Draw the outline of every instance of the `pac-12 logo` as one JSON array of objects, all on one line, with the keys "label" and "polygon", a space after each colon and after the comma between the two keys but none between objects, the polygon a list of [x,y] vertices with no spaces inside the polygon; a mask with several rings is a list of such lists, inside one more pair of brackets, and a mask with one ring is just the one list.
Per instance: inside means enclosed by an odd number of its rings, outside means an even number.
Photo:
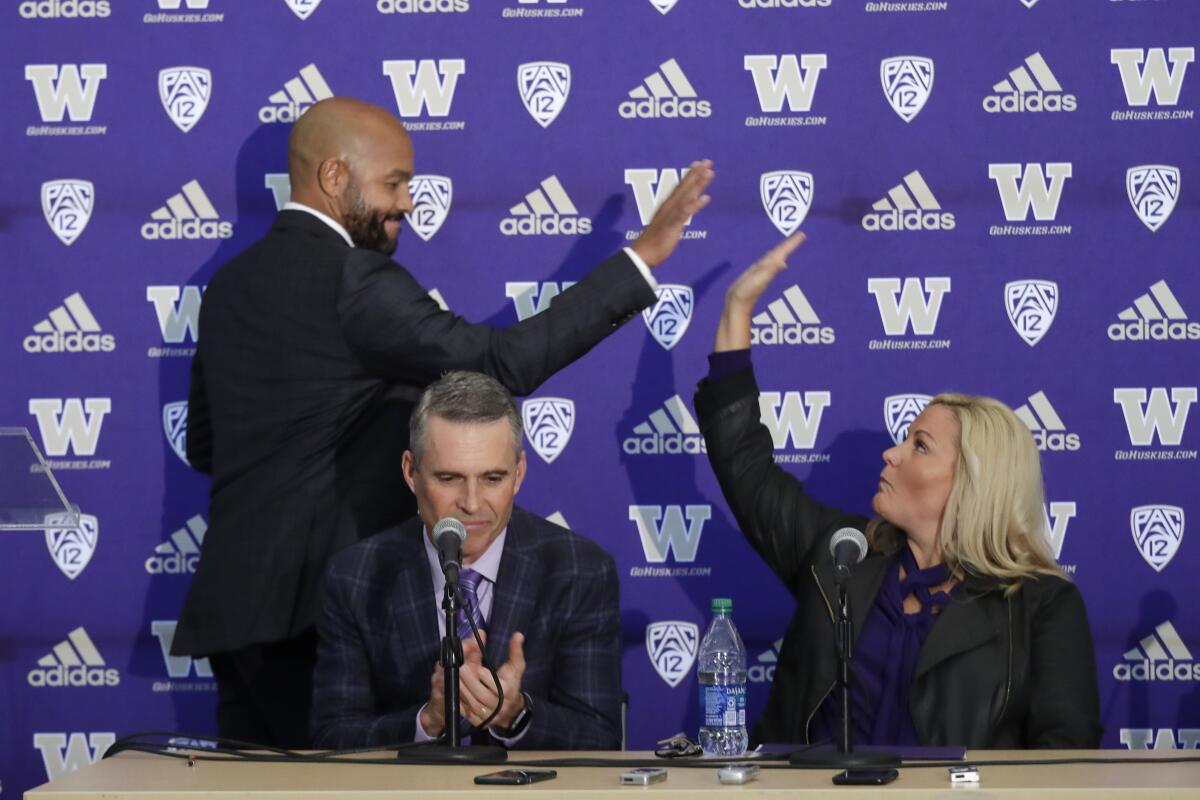
[{"label": "pac-12 logo", "polygon": [[172,121],[185,133],[191,130],[204,114],[211,96],[212,82],[210,70],[200,67],[180,66],[160,70],[158,82],[160,96],[164,109]]},{"label": "pac-12 logo", "polygon": [[188,401],[175,401],[164,405],[162,413],[163,431],[168,443],[180,460],[187,464],[186,442],[188,418]]},{"label": "pac-12 logo", "polygon": [[410,226],[423,240],[428,241],[441,228],[447,217],[451,205],[453,193],[451,178],[434,175],[417,175],[412,178],[409,186],[414,206],[407,218]]},{"label": "pac-12 logo", "polygon": [[923,108],[930,96],[934,80],[934,63],[930,58],[915,56],[899,56],[883,59],[880,64],[880,74],[883,91],[890,105],[897,115],[908,124]]},{"label": "pac-12 logo", "polygon": [[41,197],[43,213],[47,223],[54,234],[66,245],[71,245],[87,227],[94,204],[95,192],[93,182],[77,179],[60,179],[44,182],[41,187]]},{"label": "pac-12 logo", "polygon": [[1157,572],[1161,572],[1173,558],[1178,550],[1184,533],[1185,515],[1182,507],[1169,505],[1145,505],[1132,508],[1130,516],[1130,525],[1134,542],[1145,561]]},{"label": "pac-12 logo", "polygon": [[[45,536],[47,548],[54,562],[67,578],[74,580],[87,567],[95,552],[98,540],[98,521],[94,515],[84,514],[73,515],[65,512],[56,512],[45,516]],[[76,520],[72,517],[77,519],[77,525],[65,528]]]},{"label": "pac-12 logo", "polygon": [[1051,281],[1030,279],[1010,282],[1005,285],[1004,291],[1005,307],[1014,331],[1031,347],[1035,345],[1045,336],[1054,320],[1058,309],[1059,295],[1058,285]]},{"label": "pac-12 logo", "polygon": [[931,396],[923,394],[900,394],[885,397],[883,407],[885,424],[894,443],[898,445],[902,443],[907,439],[908,429],[913,421],[932,400]]},{"label": "pac-12 logo", "polygon": [[525,434],[536,453],[547,463],[551,463],[562,453],[569,441],[575,424],[575,404],[571,399],[552,397],[532,398],[523,401],[521,408]]},{"label": "pac-12 logo", "polygon": [[814,185],[812,173],[789,170],[780,170],[765,173],[760,176],[760,192],[763,206],[769,218],[783,236],[789,236],[797,230],[806,217],[812,204]]},{"label": "pac-12 logo", "polygon": [[571,69],[569,65],[559,62],[542,61],[525,63],[518,66],[517,77],[518,88],[522,102],[532,118],[543,128],[548,127],[560,114],[569,96],[571,84]]},{"label": "pac-12 logo", "polygon": [[1175,207],[1180,187],[1180,171],[1177,167],[1164,165],[1143,165],[1129,168],[1126,174],[1127,193],[1132,207],[1140,220],[1153,232],[1157,231],[1171,215]]},{"label": "pac-12 logo", "polygon": [[670,687],[675,688],[689,675],[697,654],[699,639],[699,629],[695,623],[673,620],[651,623],[646,630],[646,648],[652,664],[659,675]]},{"label": "pac-12 logo", "polygon": [[656,341],[666,350],[672,349],[682,338],[690,324],[695,304],[692,287],[674,284],[660,284],[656,292],[658,299],[655,305],[643,311],[643,319],[648,329]]}]

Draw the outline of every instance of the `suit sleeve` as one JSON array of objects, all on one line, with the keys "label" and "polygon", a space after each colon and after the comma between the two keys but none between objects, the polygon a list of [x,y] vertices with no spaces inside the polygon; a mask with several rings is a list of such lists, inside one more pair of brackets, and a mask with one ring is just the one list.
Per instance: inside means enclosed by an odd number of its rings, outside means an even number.
[{"label": "suit sleeve", "polygon": [[605,261],[582,280],[556,297],[548,310],[504,329],[472,323],[440,307],[405,269],[381,254],[354,248],[344,264],[338,311],[343,332],[350,346],[379,374],[394,381],[425,385],[450,370],[480,371],[496,378],[516,395],[527,395],[556,372],[574,361],[644,308],[654,303],[656,296],[629,257],[621,251]]},{"label": "suit sleeve", "polygon": [[773,441],[770,433],[760,420],[759,391],[752,369],[746,369],[716,381],[702,380],[695,398],[695,405],[709,460],[725,499],[748,541],[789,587],[795,586],[810,551],[828,533],[840,526],[863,527],[864,519],[821,503],[808,494],[799,480],[775,463]]},{"label": "suit sleeve", "polygon": [[186,440],[185,444],[188,464],[202,473],[212,474],[212,427],[201,358],[198,349],[192,360],[188,402],[188,420]]},{"label": "suit sleeve", "polygon": [[619,586],[613,559],[604,553],[603,563],[589,570],[582,570],[574,581],[565,628],[558,642],[552,667],[552,680],[547,698],[535,698],[534,712],[528,728],[513,749],[536,750],[559,749],[584,750],[615,750],[620,748],[620,706],[621,702]]},{"label": "suit sleeve", "polygon": [[344,749],[377,745],[381,747],[414,741],[416,720],[421,704],[386,714],[378,714],[372,672],[368,654],[361,637],[361,631],[348,602],[356,578],[352,573],[340,570],[335,561],[326,572],[323,607],[318,620],[318,657],[314,673],[312,714],[310,727],[314,744],[317,748]]},{"label": "suit sleeve", "polygon": [[1082,597],[1075,585],[1064,582],[1062,591],[1056,593],[1033,615],[1030,646],[1029,682],[1029,712],[1025,721],[1024,741],[1029,748],[1095,749],[1099,747],[1103,729],[1100,722],[1094,646]]}]

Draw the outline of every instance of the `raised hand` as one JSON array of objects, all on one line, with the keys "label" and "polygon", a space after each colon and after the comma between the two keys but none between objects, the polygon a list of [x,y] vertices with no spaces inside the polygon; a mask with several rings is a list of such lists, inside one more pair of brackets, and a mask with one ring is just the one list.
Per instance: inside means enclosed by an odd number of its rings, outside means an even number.
[{"label": "raised hand", "polygon": [[651,220],[630,248],[652,269],[661,264],[672,254],[683,234],[684,227],[688,219],[707,205],[711,198],[703,192],[715,175],[711,160],[693,161],[684,177],[667,198],[660,204]]},{"label": "raised hand", "polygon": [[750,320],[752,311],[762,294],[775,277],[787,267],[787,258],[806,238],[804,233],[797,232],[777,245],[749,267],[732,283],[726,292],[724,307],[717,331],[714,349],[718,352],[750,348]]}]

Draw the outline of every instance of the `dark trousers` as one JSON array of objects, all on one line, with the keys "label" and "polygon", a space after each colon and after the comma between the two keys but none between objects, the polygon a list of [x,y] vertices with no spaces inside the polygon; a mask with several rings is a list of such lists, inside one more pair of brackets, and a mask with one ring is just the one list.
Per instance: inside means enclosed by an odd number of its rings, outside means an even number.
[{"label": "dark trousers", "polygon": [[217,722],[219,735],[224,738],[293,749],[310,747],[309,718],[312,696],[312,677],[316,659],[316,633],[311,629],[297,637],[273,643],[252,645],[238,650],[210,655],[210,660],[218,690]]}]

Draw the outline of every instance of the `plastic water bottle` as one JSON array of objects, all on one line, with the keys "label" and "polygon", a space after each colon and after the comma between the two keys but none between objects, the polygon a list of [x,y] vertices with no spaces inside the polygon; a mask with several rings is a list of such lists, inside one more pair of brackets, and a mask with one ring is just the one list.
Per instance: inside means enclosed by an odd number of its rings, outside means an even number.
[{"label": "plastic water bottle", "polygon": [[748,742],[746,724],[746,653],[744,644],[731,619],[732,600],[727,598],[713,598],[711,607],[713,619],[701,642],[698,671],[702,725],[700,729],[700,743],[706,756],[737,757],[745,753]]}]

